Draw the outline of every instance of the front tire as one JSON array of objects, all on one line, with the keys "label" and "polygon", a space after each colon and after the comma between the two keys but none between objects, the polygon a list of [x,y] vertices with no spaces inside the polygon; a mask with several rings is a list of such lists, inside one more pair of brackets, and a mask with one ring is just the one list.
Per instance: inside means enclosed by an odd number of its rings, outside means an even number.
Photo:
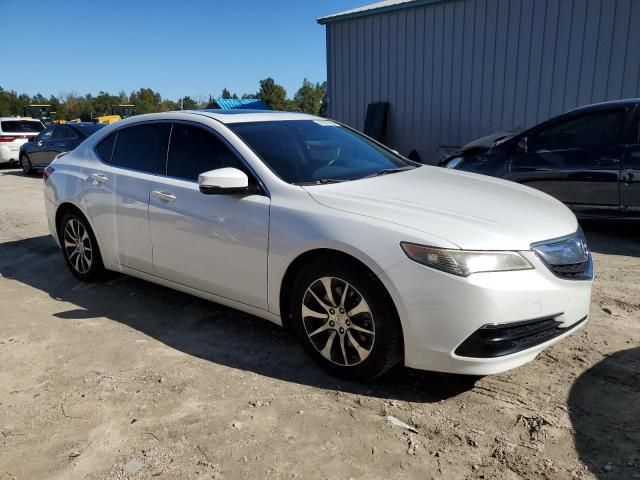
[{"label": "front tire", "polygon": [[63,217],[60,226],[59,235],[65,261],[74,276],[83,281],[88,282],[102,281],[105,277],[106,273],[96,239],[86,219],[74,212],[67,212]]},{"label": "front tire", "polygon": [[33,171],[32,165],[29,158],[27,154],[23,154],[20,160],[20,165],[24,174],[26,175],[30,175],[34,172]]},{"label": "front tire", "polygon": [[349,380],[368,381],[385,373],[401,360],[403,353],[402,333],[397,313],[389,295],[375,275],[357,264],[339,259],[313,261],[301,270],[294,284],[291,309],[292,315],[292,327],[305,349],[318,365],[332,374]]}]

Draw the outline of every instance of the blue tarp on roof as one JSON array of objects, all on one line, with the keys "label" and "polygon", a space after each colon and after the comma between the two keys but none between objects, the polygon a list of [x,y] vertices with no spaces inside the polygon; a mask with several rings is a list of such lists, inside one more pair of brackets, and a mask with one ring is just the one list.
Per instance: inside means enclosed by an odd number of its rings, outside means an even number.
[{"label": "blue tarp on roof", "polygon": [[220,109],[226,110],[231,109],[244,109],[271,110],[262,100],[258,99],[230,99],[216,98],[214,101]]}]

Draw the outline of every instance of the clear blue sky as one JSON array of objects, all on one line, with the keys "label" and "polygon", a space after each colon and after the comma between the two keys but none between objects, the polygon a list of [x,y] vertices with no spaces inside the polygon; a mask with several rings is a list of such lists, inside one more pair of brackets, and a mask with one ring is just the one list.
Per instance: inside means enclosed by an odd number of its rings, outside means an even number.
[{"label": "clear blue sky", "polygon": [[46,96],[64,93],[95,94],[102,90],[113,93],[148,87],[160,92],[164,98],[175,99],[187,95],[194,97],[220,94],[223,86],[238,94],[257,92],[259,80],[270,76],[286,87],[289,96],[293,96],[305,76],[314,82],[326,80],[325,27],[315,23],[317,17],[367,4],[374,0],[104,0],[29,1],[27,6],[23,0],[0,0],[2,16],[2,39],[13,38],[0,71],[0,87],[34,95],[39,92]]}]

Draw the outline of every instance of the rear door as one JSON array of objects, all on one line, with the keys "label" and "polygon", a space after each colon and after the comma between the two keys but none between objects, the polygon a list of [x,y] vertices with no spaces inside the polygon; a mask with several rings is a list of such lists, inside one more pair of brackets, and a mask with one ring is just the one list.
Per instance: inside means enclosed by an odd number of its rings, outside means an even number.
[{"label": "rear door", "polygon": [[87,186],[84,190],[86,207],[102,242],[101,247],[109,250],[110,256],[118,265],[149,273],[153,272],[151,243],[148,214],[150,186],[166,156],[170,124],[163,122],[152,122],[125,127],[108,136],[96,146],[95,152],[100,161],[88,163],[85,171]]},{"label": "rear door", "polygon": [[577,114],[559,121],[532,133],[526,139],[526,149],[522,149],[512,157],[509,178],[550,194],[576,210],[603,209],[619,210],[619,181],[621,164],[625,149],[622,139],[627,110],[622,108]]},{"label": "rear door", "polygon": [[636,107],[635,115],[629,133],[629,142],[627,146],[622,166],[621,175],[621,184],[620,191],[621,205],[624,210],[635,215],[640,214],[640,108]]}]

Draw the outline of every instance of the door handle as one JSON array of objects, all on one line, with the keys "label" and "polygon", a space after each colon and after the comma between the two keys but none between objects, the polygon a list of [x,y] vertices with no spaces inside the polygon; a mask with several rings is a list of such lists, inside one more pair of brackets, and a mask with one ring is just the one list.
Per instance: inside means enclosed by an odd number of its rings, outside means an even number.
[{"label": "door handle", "polygon": [[109,179],[106,175],[94,173],[90,175],[90,177],[94,182],[95,184],[99,184],[107,182]]},{"label": "door handle", "polygon": [[159,191],[155,190],[157,191],[152,191],[152,195],[156,198],[163,201],[168,202],[172,202],[176,200],[176,196],[166,191]]}]

